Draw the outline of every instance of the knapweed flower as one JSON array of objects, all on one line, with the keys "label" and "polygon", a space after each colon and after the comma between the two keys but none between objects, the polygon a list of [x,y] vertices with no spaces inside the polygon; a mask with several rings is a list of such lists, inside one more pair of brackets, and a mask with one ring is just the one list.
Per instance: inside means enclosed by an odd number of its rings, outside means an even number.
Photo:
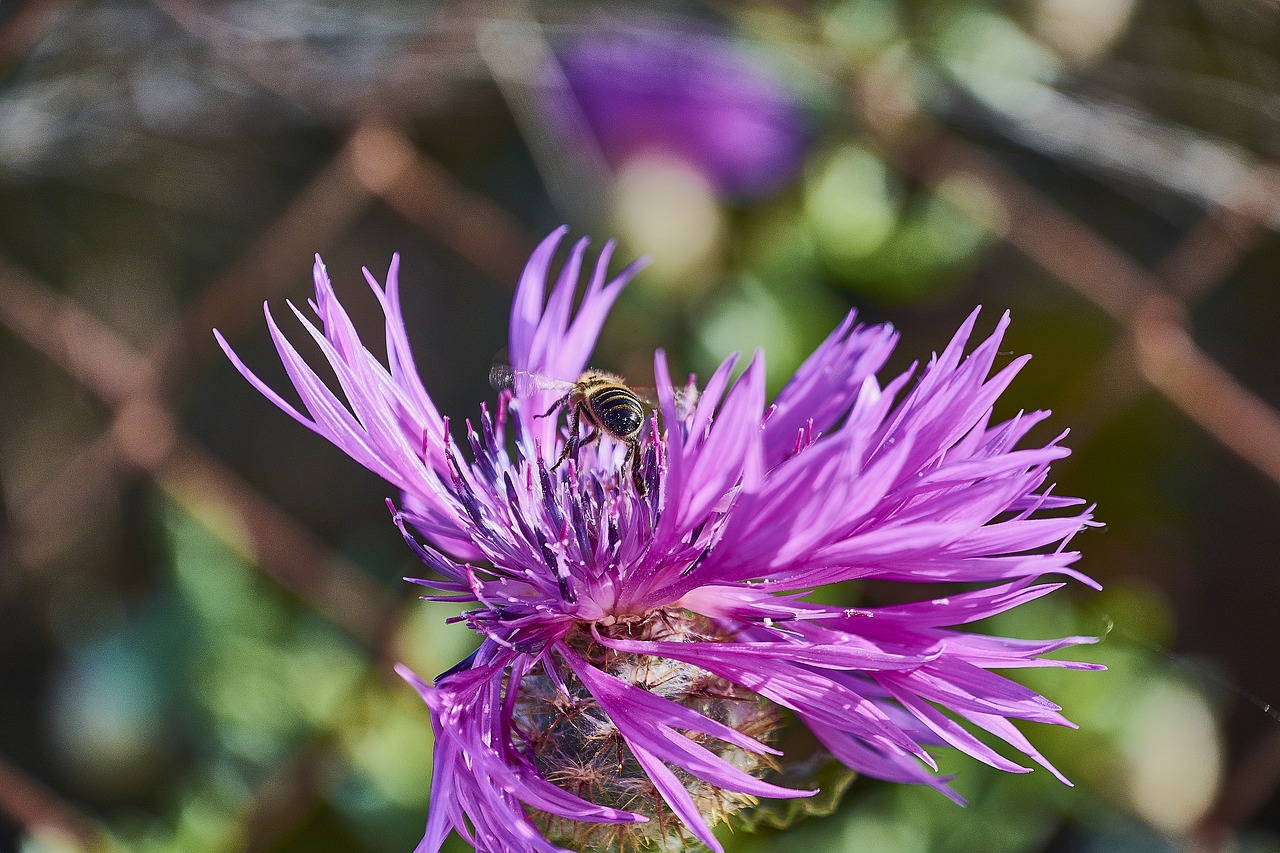
[{"label": "knapweed flower", "polygon": [[[806,148],[807,122],[796,95],[778,73],[729,40],[708,32],[674,28],[667,22],[661,25],[597,27],[577,33],[558,44],[556,54],[571,92],[604,157],[617,169],[636,157],[659,155],[673,159],[696,171],[720,196],[749,197],[767,195],[781,189],[798,171]],[[554,122],[565,106],[552,100],[543,112]]]},{"label": "knapweed flower", "polygon": [[[276,405],[403,491],[394,522],[431,577],[414,581],[470,608],[460,617],[483,638],[476,652],[430,684],[401,669],[429,706],[436,738],[431,810],[418,852],[436,851],[452,829],[481,851],[554,851],[563,844],[603,850],[683,849],[690,836],[719,851],[711,826],[760,797],[807,797],[764,778],[779,762],[774,736],[785,708],[840,762],[873,778],[928,785],[958,800],[927,750],[945,744],[1004,771],[1028,770],[974,735],[980,729],[1058,775],[1013,723],[1020,720],[1070,726],[1055,704],[994,671],[1029,666],[1091,667],[1043,656],[1088,638],[1021,640],[966,633],[963,626],[1045,595],[1062,584],[1035,582],[1046,573],[1078,577],[1068,540],[1092,520],[1080,501],[1053,495],[1046,481],[1051,462],[1068,454],[1058,443],[1022,446],[1044,411],[992,422],[992,406],[1026,359],[994,369],[1007,319],[966,354],[977,311],[923,370],[877,379],[897,339],[891,326],[858,326],[850,313],[769,404],[760,353],[734,381],[735,358],[726,360],[700,389],[673,384],[662,352],[655,354],[656,409],[638,431],[639,473],[623,465],[630,444],[607,434],[591,439],[591,406],[584,406],[579,445],[557,466],[569,433],[561,398],[585,369],[609,308],[637,266],[607,280],[607,245],[581,298],[575,298],[587,241],[577,243],[549,293],[546,284],[563,229],[537,247],[519,283],[510,320],[510,375],[542,378],[515,385],[462,430],[441,415],[418,377],[406,338],[394,259],[384,288],[365,272],[386,316],[386,364],[363,346],[319,262],[315,269],[315,323],[293,309],[335,373],[341,396],[322,382],[267,313],[267,325],[303,408],[285,402],[223,345],[241,373]],[[957,586],[942,597],[857,609],[813,603],[805,595],[819,586],[864,579]]]}]

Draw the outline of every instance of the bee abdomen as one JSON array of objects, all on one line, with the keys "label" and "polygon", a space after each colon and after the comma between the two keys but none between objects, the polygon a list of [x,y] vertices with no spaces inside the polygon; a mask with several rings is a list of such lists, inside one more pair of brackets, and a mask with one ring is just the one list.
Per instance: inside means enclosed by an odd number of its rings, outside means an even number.
[{"label": "bee abdomen", "polygon": [[640,431],[644,418],[644,408],[639,398],[625,386],[611,386],[592,392],[589,396],[588,400],[591,413],[605,431],[618,438],[627,439],[633,438]]}]

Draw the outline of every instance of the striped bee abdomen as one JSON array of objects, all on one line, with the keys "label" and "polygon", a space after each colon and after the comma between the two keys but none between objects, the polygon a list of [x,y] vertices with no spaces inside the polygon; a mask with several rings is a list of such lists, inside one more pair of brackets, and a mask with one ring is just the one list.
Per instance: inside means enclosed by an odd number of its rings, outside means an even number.
[{"label": "striped bee abdomen", "polygon": [[639,398],[628,388],[620,384],[611,384],[591,391],[586,395],[585,400],[589,413],[598,426],[613,437],[625,440],[633,439],[639,432],[644,420],[644,407]]}]

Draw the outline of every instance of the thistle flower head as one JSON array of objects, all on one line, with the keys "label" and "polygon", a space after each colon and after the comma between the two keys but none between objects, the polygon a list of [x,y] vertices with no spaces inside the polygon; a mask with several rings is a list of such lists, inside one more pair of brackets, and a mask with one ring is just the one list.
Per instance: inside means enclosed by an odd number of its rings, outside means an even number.
[{"label": "thistle flower head", "polygon": [[[517,288],[510,324],[510,374],[540,379],[517,383],[460,429],[440,414],[418,377],[406,338],[394,259],[384,287],[365,274],[386,315],[386,363],[363,346],[317,260],[313,322],[290,305],[334,371],[341,396],[321,381],[267,312],[267,325],[303,407],[284,401],[222,344],[240,372],[277,406],[401,490],[393,521],[426,570],[429,598],[463,603],[462,619],[483,638],[477,652],[429,684],[401,667],[430,709],[436,739],[431,811],[419,851],[436,851],[452,830],[482,851],[553,851],[565,844],[603,850],[680,849],[690,837],[720,851],[711,826],[759,797],[805,797],[815,792],[785,788],[762,778],[781,760],[772,740],[782,708],[807,727],[836,760],[871,777],[930,786],[958,801],[926,748],[946,744],[1002,771],[1027,771],[1004,753],[1017,753],[1061,777],[1012,722],[1022,720],[1068,726],[1057,705],[995,672],[1006,667],[1091,665],[1043,658],[1046,653],[1089,639],[1020,640],[967,633],[962,626],[1047,594],[1062,584],[1036,582],[1043,575],[1079,576],[1067,543],[1092,517],[1080,501],[1051,494],[1049,464],[1068,454],[1055,440],[1041,446],[1023,439],[1048,413],[1032,412],[994,423],[992,406],[1026,359],[995,368],[1007,316],[987,339],[970,346],[977,311],[923,368],[878,378],[898,336],[890,326],[862,326],[850,314],[767,404],[762,354],[756,353],[735,381],[731,357],[700,386],[676,387],[660,351],[655,357],[656,406],[633,437],[600,426],[600,411],[571,388],[585,370],[608,310],[637,265],[609,279],[607,244],[577,300],[587,242],[579,241],[548,290],[561,229],[537,247]],[[806,601],[813,588],[857,579],[965,584],[952,594],[889,606],[849,609]],[[983,730],[1008,745],[1002,753],[974,735]]]}]

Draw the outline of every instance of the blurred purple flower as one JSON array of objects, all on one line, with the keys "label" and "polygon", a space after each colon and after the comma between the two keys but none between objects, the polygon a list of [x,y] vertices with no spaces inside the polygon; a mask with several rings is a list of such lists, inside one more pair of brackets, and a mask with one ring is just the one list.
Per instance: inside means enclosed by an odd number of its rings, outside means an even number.
[{"label": "blurred purple flower", "polygon": [[775,192],[793,177],[804,155],[806,124],[795,96],[778,74],[722,38],[675,29],[630,28],[590,32],[566,41],[556,52],[573,95],[606,158],[617,168],[637,155],[658,154],[674,158],[695,170],[722,196],[756,196]]},{"label": "blurred purple flower", "polygon": [[[482,851],[552,851],[558,843],[629,849],[644,838],[674,844],[687,833],[720,851],[709,826],[758,797],[806,797],[760,779],[775,763],[776,708],[790,709],[841,763],[872,777],[931,786],[959,802],[925,747],[947,744],[1002,771],[1027,771],[971,733],[982,729],[1059,776],[1013,723],[1014,719],[1070,726],[1055,704],[992,670],[1032,666],[1097,668],[1042,656],[1090,637],[1029,641],[971,634],[957,628],[1050,593],[1062,584],[1034,582],[1048,572],[1077,577],[1067,540],[1093,521],[1079,500],[1050,495],[1049,463],[1069,453],[1057,444],[1017,446],[1048,413],[1034,411],[992,424],[992,405],[1026,360],[1025,356],[992,373],[1008,318],[966,355],[977,311],[919,374],[912,368],[882,384],[876,377],[898,338],[891,326],[858,326],[850,313],[768,406],[760,353],[734,382],[732,357],[709,378],[696,402],[673,387],[662,352],[654,357],[659,410],[641,431],[643,489],[623,467],[626,445],[608,438],[585,445],[554,470],[566,435],[557,418],[539,417],[559,396],[551,381],[505,393],[467,429],[464,452],[420,382],[407,343],[398,294],[396,259],[383,289],[365,272],[386,316],[387,367],[363,346],[318,261],[315,270],[317,326],[293,309],[334,370],[345,401],[324,384],[267,314],[268,328],[306,412],[283,400],[221,343],[240,372],[277,406],[404,491],[394,522],[433,577],[415,582],[440,592],[431,598],[474,604],[461,618],[484,638],[477,652],[429,685],[401,667],[430,708],[436,738],[432,809],[419,851],[436,851],[452,829]],[[573,306],[587,241],[578,242],[548,296],[545,288],[563,228],[539,245],[521,278],[510,317],[512,368],[570,383],[584,371],[609,308],[638,265],[606,280],[612,244],[603,250],[576,311]],[[946,596],[893,606],[853,609],[808,603],[805,590],[852,579],[966,584]]]}]

